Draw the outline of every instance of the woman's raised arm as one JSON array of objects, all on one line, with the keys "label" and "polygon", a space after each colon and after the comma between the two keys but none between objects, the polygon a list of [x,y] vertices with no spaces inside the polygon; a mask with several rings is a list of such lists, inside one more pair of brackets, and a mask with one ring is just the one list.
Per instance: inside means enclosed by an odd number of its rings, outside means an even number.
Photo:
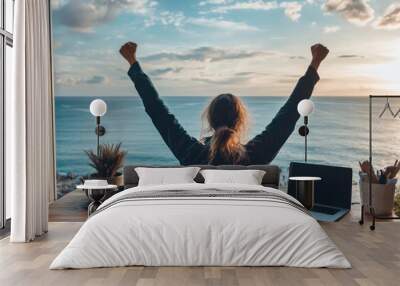
[{"label": "woman's raised arm", "polygon": [[294,130],[297,121],[300,117],[297,110],[297,106],[300,101],[311,97],[314,87],[319,79],[317,71],[320,64],[325,58],[329,52],[327,48],[319,44],[311,46],[311,50],[313,58],[309,67],[304,76],[301,77],[289,98],[279,111],[272,121],[268,124],[264,131],[247,143],[246,148],[250,161],[254,164],[266,164],[271,162],[275,157]]},{"label": "woman's raised arm", "polygon": [[143,102],[146,111],[165,142],[174,155],[182,165],[197,164],[195,154],[202,154],[205,150],[205,146],[196,139],[188,134],[175,117],[168,109],[159,96],[149,77],[144,73],[136,59],[136,51],[137,45],[133,43],[128,43],[121,47],[120,52],[129,63],[131,65],[128,74],[134,83],[137,91]]}]

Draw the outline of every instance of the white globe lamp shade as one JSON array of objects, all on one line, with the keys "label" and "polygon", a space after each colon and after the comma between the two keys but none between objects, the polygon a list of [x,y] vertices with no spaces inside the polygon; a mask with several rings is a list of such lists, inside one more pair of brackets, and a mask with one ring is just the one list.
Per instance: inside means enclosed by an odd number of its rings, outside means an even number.
[{"label": "white globe lamp shade", "polygon": [[300,115],[304,117],[308,116],[313,112],[315,107],[313,101],[312,101],[308,99],[303,99],[305,100],[300,101],[297,107],[297,109]]},{"label": "white globe lamp shade", "polygon": [[102,116],[106,113],[107,109],[107,105],[106,105],[105,101],[104,101],[100,99],[94,99],[90,104],[90,111],[92,115],[98,117],[98,116]]}]

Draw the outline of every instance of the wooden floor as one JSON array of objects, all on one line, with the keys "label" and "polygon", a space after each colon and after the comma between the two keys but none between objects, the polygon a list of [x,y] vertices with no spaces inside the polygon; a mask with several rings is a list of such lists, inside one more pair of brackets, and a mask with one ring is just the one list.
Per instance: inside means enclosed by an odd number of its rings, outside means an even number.
[{"label": "wooden floor", "polygon": [[379,223],[375,232],[370,231],[367,224],[363,226],[358,225],[359,209],[357,205],[352,212],[341,221],[337,223],[327,223],[321,224],[332,239],[344,253],[352,264],[353,268],[348,270],[334,269],[310,269],[279,267],[132,267],[101,269],[77,270],[48,270],[49,264],[70,240],[82,224],[82,222],[50,222],[49,233],[29,244],[10,244],[7,238],[0,241],[0,285],[4,286],[31,285],[72,285],[166,285],[170,286],[187,285],[290,285],[380,285],[385,286],[400,285],[400,222],[391,222],[387,221]]},{"label": "wooden floor", "polygon": [[90,202],[82,190],[76,190],[67,194],[61,198],[49,205],[49,222],[84,222],[87,218],[87,208]]}]

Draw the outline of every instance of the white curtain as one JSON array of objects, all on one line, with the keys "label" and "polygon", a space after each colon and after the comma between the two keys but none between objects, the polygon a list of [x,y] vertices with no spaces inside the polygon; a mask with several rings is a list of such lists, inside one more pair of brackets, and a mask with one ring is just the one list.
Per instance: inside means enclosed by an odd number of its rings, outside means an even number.
[{"label": "white curtain", "polygon": [[6,187],[11,188],[11,233],[10,242],[26,242],[30,241],[46,232],[48,228],[48,207],[49,201],[54,200],[55,190],[54,131],[52,73],[50,19],[48,0],[17,0],[15,4],[14,73],[13,71],[14,87],[11,98],[6,98],[7,109],[6,114],[6,164],[7,168],[6,179]]}]

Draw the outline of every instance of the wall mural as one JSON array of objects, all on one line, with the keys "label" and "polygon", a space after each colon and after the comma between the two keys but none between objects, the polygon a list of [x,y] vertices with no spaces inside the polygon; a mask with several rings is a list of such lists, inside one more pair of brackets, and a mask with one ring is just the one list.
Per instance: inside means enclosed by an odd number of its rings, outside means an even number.
[{"label": "wall mural", "polygon": [[[313,57],[310,47],[319,42],[331,51],[318,70],[320,78],[311,98],[316,106],[309,118],[308,161],[353,167],[354,173],[358,173],[358,162],[368,157],[368,94],[400,94],[400,84],[398,73],[400,62],[400,5],[398,1],[334,0],[262,1],[211,0],[197,1],[108,0],[52,0],[53,38],[55,66],[57,170],[60,196],[69,191],[78,178],[96,172],[89,164],[100,165],[95,157],[97,150],[96,119],[88,108],[93,99],[100,98],[106,103],[106,111],[101,105],[93,106],[92,113],[101,112],[102,135],[99,139],[102,150],[115,160],[114,169],[100,171],[113,173],[124,158],[125,164],[178,164],[179,162],[165,143],[144,109],[143,103],[128,75],[129,65],[120,53],[121,45],[131,41],[138,44],[136,56],[143,70],[151,79],[164,103],[190,135],[198,139],[207,137],[206,120],[201,118],[203,111],[213,98],[219,94],[230,93],[241,99],[250,117],[247,139],[251,139],[264,130],[289,97],[299,78],[304,75]],[[387,112],[374,125],[377,131],[374,143],[376,163],[382,167],[400,154],[388,141],[399,142],[398,121]],[[275,157],[271,155],[272,163],[281,166],[285,177],[290,161],[304,161],[304,138],[296,131],[304,122],[298,120],[295,130]],[[291,129],[291,115],[281,120],[276,132]],[[400,100],[394,100],[390,103],[394,113],[400,108]],[[274,141],[263,149],[259,148],[258,153],[272,152]],[[379,101],[376,110],[378,116],[384,106]],[[322,47],[316,51],[319,57],[325,56]]]}]

